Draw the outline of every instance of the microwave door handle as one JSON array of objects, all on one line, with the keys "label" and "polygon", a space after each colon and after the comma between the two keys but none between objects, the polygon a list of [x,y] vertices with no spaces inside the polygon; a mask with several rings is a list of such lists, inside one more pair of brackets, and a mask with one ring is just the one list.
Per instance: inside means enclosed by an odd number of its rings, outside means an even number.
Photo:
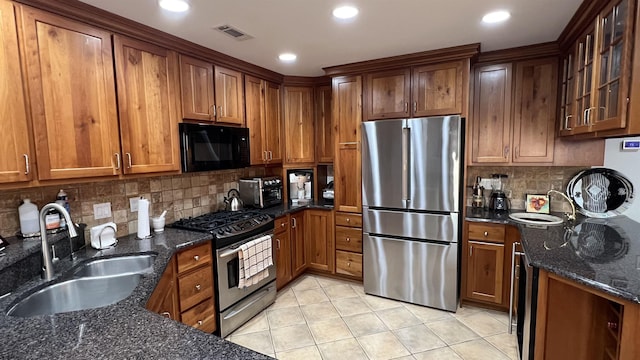
[{"label": "microwave door handle", "polygon": [[182,157],[183,166],[182,167],[183,171],[188,171],[188,158],[189,140],[188,134],[186,132],[182,134],[183,138]]}]

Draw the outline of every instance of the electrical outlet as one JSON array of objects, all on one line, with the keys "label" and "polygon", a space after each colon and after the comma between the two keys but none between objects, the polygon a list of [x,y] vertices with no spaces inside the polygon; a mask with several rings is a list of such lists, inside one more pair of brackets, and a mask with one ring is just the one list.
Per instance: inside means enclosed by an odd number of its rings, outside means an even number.
[{"label": "electrical outlet", "polygon": [[111,209],[111,205],[110,201],[105,203],[93,204],[94,214],[94,219],[98,220],[99,219],[110,218],[112,215]]},{"label": "electrical outlet", "polygon": [[137,212],[138,210],[138,202],[140,198],[138,197],[133,197],[129,199],[130,203],[130,208],[131,212]]},{"label": "electrical outlet", "polygon": [[481,178],[480,185],[481,186],[486,189],[490,190],[491,189],[492,181],[490,178]]}]

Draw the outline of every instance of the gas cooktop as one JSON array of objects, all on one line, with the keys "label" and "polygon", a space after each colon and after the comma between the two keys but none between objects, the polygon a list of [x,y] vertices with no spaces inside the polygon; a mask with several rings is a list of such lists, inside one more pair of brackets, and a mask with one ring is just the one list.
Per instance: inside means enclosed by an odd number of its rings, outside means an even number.
[{"label": "gas cooktop", "polygon": [[231,212],[224,211],[205,214],[200,216],[181,219],[173,223],[171,227],[201,232],[208,232],[215,236],[215,248],[220,248],[257,234],[273,230],[273,218],[269,215],[256,211],[248,210]]}]

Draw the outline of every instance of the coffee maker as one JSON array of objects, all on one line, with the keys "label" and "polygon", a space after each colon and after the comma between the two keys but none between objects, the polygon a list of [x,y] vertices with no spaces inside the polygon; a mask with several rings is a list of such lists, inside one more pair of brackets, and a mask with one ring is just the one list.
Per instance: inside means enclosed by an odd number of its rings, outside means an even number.
[{"label": "coffee maker", "polygon": [[492,191],[490,196],[489,205],[489,209],[496,211],[508,211],[510,207],[509,200],[504,191],[504,186],[508,175],[504,174],[492,174]]}]

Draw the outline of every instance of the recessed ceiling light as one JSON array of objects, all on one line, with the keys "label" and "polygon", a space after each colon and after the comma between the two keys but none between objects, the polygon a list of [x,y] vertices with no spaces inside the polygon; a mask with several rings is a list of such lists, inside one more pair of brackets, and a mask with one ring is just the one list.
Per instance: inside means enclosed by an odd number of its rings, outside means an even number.
[{"label": "recessed ceiling light", "polygon": [[511,14],[507,11],[502,10],[500,11],[496,11],[488,13],[487,14],[483,16],[482,21],[485,23],[495,23],[502,22],[510,18]]},{"label": "recessed ceiling light", "polygon": [[189,4],[187,1],[183,0],[159,0],[159,3],[160,7],[168,11],[175,12],[184,12],[188,10],[189,8]]},{"label": "recessed ceiling light", "polygon": [[284,62],[294,62],[297,58],[297,56],[295,54],[291,53],[284,53],[279,55],[279,59]]},{"label": "recessed ceiling light", "polygon": [[333,16],[340,19],[349,19],[355,17],[359,12],[359,11],[356,7],[350,6],[340,6],[342,7],[338,7],[333,10]]}]

